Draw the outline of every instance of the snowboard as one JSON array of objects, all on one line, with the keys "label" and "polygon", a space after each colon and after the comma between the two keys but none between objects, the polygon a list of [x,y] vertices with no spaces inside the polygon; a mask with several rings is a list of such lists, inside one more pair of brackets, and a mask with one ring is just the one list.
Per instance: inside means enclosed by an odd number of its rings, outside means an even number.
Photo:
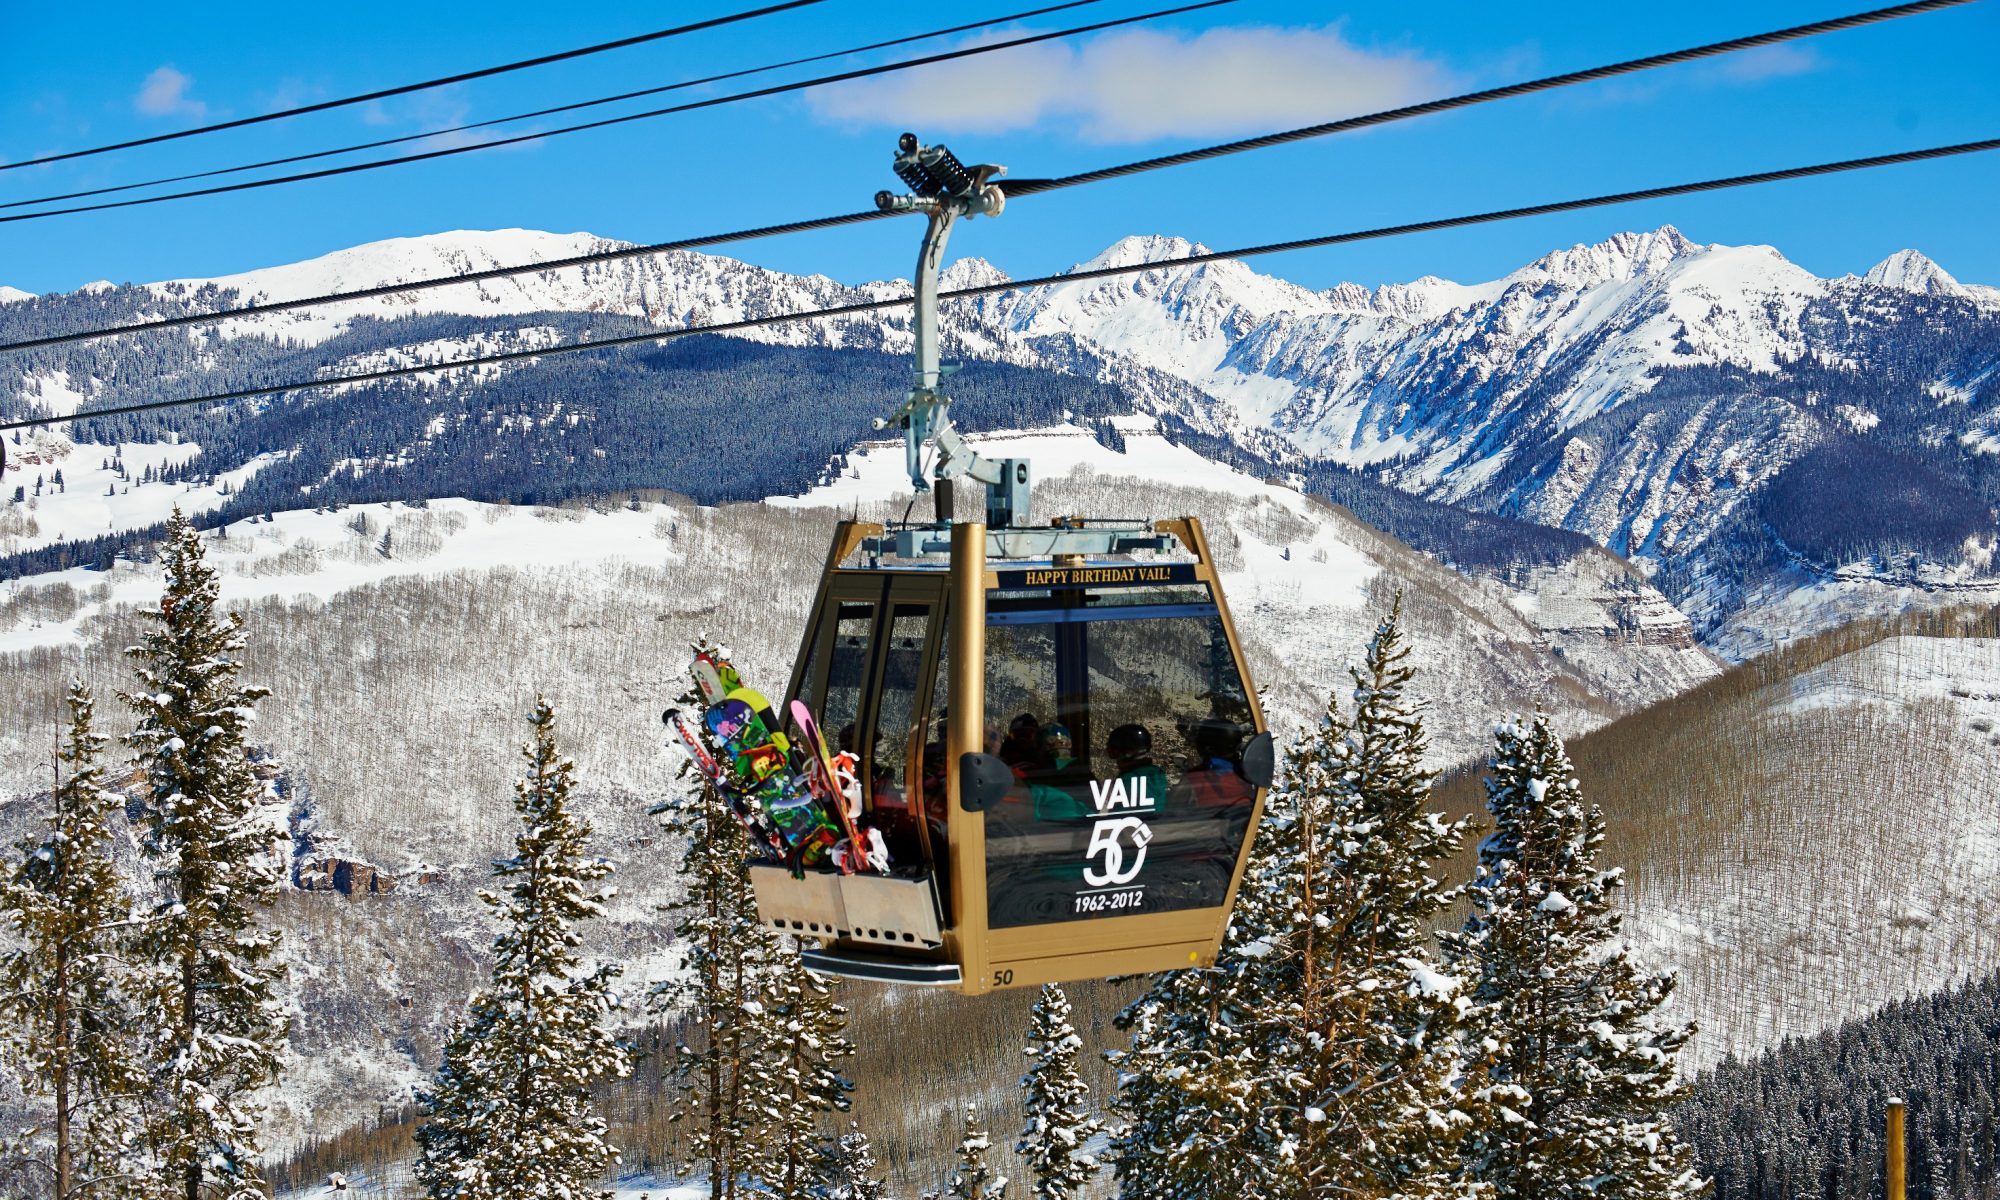
[{"label": "snowboard", "polygon": [[702,740],[677,709],[668,709],[662,719],[676,734],[684,751],[700,773],[720,792],[755,846],[762,847],[781,859],[787,856],[790,847],[781,832],[760,809],[747,803],[743,794],[725,774]]},{"label": "snowboard", "polygon": [[704,704],[712,707],[720,703],[733,691],[742,687],[741,677],[722,650],[698,652],[693,662],[691,672]]},{"label": "snowboard", "polygon": [[[833,755],[809,708],[802,700],[792,700],[789,711],[807,769],[824,804],[831,811],[845,837],[849,852],[835,859],[845,873],[873,863],[872,844],[864,840],[855,824],[860,808],[860,784],[856,776],[853,755]],[[886,865],[886,852],[881,857]]]},{"label": "snowboard", "polygon": [[758,790],[768,781],[791,770],[790,741],[777,727],[768,702],[758,693],[739,687],[704,713],[705,724],[721,745],[724,758],[748,790]]},{"label": "snowboard", "polygon": [[721,681],[735,680],[739,684],[704,714],[704,722],[721,748],[721,757],[735,781],[734,789],[752,799],[777,831],[784,847],[781,858],[795,876],[828,860],[831,848],[839,841],[839,830],[823,811],[813,783],[801,769],[790,739],[781,731],[769,701],[757,691],[740,686],[740,678],[724,664],[696,659],[697,678],[711,669]]}]

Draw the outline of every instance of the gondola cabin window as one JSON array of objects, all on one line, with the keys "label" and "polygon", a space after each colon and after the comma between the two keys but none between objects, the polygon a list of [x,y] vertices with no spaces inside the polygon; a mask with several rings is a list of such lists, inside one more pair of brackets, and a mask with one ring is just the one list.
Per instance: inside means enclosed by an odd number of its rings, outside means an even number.
[{"label": "gondola cabin window", "polygon": [[1241,751],[1256,731],[1252,712],[1218,607],[1205,582],[1165,586],[1004,588],[988,594],[985,696],[987,750],[1009,765],[1017,781],[1004,799],[985,810],[990,928],[998,928],[1222,906],[1254,807],[1255,789],[1241,773]]},{"label": "gondola cabin window", "polygon": [[[866,685],[876,608],[872,602],[839,602],[834,620],[821,628],[803,673],[802,695],[819,700],[816,709],[820,726],[845,744],[840,748],[851,749],[863,691]],[[826,668],[823,691],[815,689],[822,663]]]}]

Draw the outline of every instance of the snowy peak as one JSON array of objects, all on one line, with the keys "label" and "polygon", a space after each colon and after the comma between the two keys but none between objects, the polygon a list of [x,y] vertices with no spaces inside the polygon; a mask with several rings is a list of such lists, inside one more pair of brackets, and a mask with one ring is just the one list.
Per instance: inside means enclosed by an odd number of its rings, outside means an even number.
[{"label": "snowy peak", "polygon": [[361,245],[300,262],[209,279],[170,280],[152,286],[157,289],[175,290],[211,284],[248,295],[280,298],[360,289],[389,283],[569,257],[619,245],[587,233],[562,234],[520,229],[484,231],[460,230],[418,237],[391,239]]},{"label": "snowy peak", "polygon": [[36,294],[0,284],[0,304],[33,299]]},{"label": "snowy peak", "polygon": [[[1241,261],[1225,260],[1167,269],[1157,273],[1078,283],[1078,295],[1149,298],[1174,309],[1181,320],[1204,313],[1203,323],[1222,322],[1241,330],[1272,315],[1332,312],[1326,296],[1282,279],[1260,273]],[[1210,253],[1208,246],[1176,236],[1128,236],[1072,269],[1073,273],[1170,261]]]},{"label": "snowy peak", "polygon": [[997,285],[1011,282],[1011,277],[983,258],[971,257],[959,260],[949,265],[940,275],[941,289],[947,290]]},{"label": "snowy peak", "polygon": [[1097,255],[1073,268],[1078,272],[1104,268],[1123,267],[1186,257],[1210,252],[1208,247],[1177,236],[1145,235],[1122,238]]},{"label": "snowy peak", "polygon": [[1468,286],[1427,274],[1407,284],[1386,284],[1377,289],[1372,298],[1371,307],[1374,312],[1415,322],[1423,322],[1469,305],[1493,299],[1499,290],[1495,285]]},{"label": "snowy peak", "polygon": [[1864,281],[1879,286],[1922,295],[1964,296],[1966,290],[1956,279],[1923,254],[1913,249],[1904,249],[1889,256],[1869,270],[1863,277]]},{"label": "snowy peak", "polygon": [[1569,288],[1579,289],[1656,274],[1677,261],[1704,253],[1711,248],[1692,242],[1670,224],[1650,232],[1622,232],[1594,245],[1581,244],[1551,253],[1507,277],[1511,280],[1550,282]]}]

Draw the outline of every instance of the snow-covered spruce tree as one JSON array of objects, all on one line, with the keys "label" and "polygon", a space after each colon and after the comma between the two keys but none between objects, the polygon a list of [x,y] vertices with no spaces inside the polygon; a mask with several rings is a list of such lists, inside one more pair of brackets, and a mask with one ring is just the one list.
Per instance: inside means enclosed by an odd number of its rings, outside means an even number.
[{"label": "snow-covered spruce tree", "polygon": [[128,740],[145,775],[143,852],[153,866],[161,895],[141,927],[134,958],[145,965],[137,986],[138,1002],[158,1017],[146,1058],[152,1093],[148,1138],[156,1157],[157,1190],[192,1200],[250,1200],[261,1197],[258,1091],[277,1079],[288,1019],[274,989],[283,971],[273,960],[279,933],[259,924],[257,911],[273,902],[283,882],[283,828],[263,805],[267,789],[252,768],[244,738],[255,704],[268,690],[239,684],[242,616],[217,614],[218,578],[191,523],[176,508],[169,520],[161,557],[166,584],[159,609],[140,614],[154,625],[129,653],[135,660],[139,687],[122,697],[139,718]]},{"label": "snow-covered spruce tree", "polygon": [[1288,749],[1284,785],[1272,793],[1216,968],[1165,975],[1119,1019],[1133,1034],[1133,1048],[1111,1056],[1121,1073],[1116,1108],[1131,1122],[1113,1140],[1123,1200],[1186,1200],[1213,1195],[1446,1197],[1478,1194],[1461,1176],[1453,1144],[1471,1123],[1454,1102],[1459,1060],[1454,1035],[1464,1007],[1456,981],[1436,968],[1429,922],[1453,900],[1438,878],[1465,835],[1465,822],[1445,823],[1429,810],[1422,723],[1405,693],[1411,676],[1395,610],[1378,628],[1354,678],[1352,719],[1334,701],[1320,724]]},{"label": "snow-covered spruce tree", "polygon": [[846,1034],[846,1010],[834,1000],[829,982],[807,970],[797,952],[781,951],[778,968],[771,974],[769,994],[761,1003],[770,1019],[771,1037],[765,1048],[767,1066],[755,1076],[767,1085],[768,1095],[759,1099],[765,1135],[759,1139],[749,1171],[773,1194],[787,1200],[800,1200],[823,1193],[822,1164],[838,1149],[838,1138],[821,1132],[824,1117],[849,1109],[852,1086],[835,1064],[855,1051]]},{"label": "snow-covered spruce tree", "polygon": [[1708,1190],[1669,1122],[1669,1109],[1683,1097],[1674,1062],[1693,1027],[1661,1025],[1654,1016],[1673,988],[1672,977],[1644,975],[1616,939],[1620,921],[1615,895],[1621,872],[1596,864],[1605,837],[1601,810],[1585,803],[1561,741],[1541,713],[1528,725],[1501,724],[1485,787],[1494,829],[1481,845],[1469,916],[1462,930],[1446,940],[1454,966],[1466,979],[1473,1002],[1472,1031],[1494,1049],[1474,1084],[1485,1100],[1480,1121],[1461,1146],[1464,1162],[1504,1200],[1687,1200]]},{"label": "snow-covered spruce tree", "polygon": [[[1258,1119],[1256,1090],[1263,1074],[1252,1038],[1258,1015],[1271,1007],[1263,991],[1270,977],[1259,965],[1285,921],[1285,909],[1276,897],[1245,887],[1241,891],[1215,967],[1162,973],[1114,1021],[1130,1037],[1130,1047],[1105,1055],[1119,1075],[1111,1108],[1122,1121],[1110,1141],[1120,1200],[1210,1200],[1214,1197],[1263,1196],[1276,1187],[1282,1137],[1273,1122]],[[1267,815],[1252,848],[1251,869],[1281,854],[1276,835],[1284,826]]]},{"label": "snow-covered spruce tree", "polygon": [[1009,1182],[1005,1176],[996,1175],[985,1159],[991,1146],[990,1137],[979,1118],[975,1106],[967,1104],[957,1162],[950,1176],[944,1196],[950,1200],[1002,1200]]},{"label": "snow-covered spruce tree", "polygon": [[1466,1003],[1457,980],[1439,969],[1432,924],[1457,894],[1441,882],[1446,862],[1462,845],[1471,818],[1448,823],[1432,811],[1421,716],[1407,691],[1413,675],[1399,627],[1400,602],[1378,626],[1352,679],[1352,716],[1331,703],[1323,720],[1288,749],[1284,786],[1274,800],[1270,849],[1244,887],[1273,899],[1280,911],[1253,969],[1265,975],[1252,1041],[1263,1070],[1257,1084],[1257,1119],[1275,1123],[1281,1167],[1265,1194],[1273,1197],[1345,1194],[1437,1198],[1479,1195],[1480,1187],[1463,1180],[1455,1145],[1473,1121],[1457,1104],[1458,1034]]},{"label": "snow-covered spruce tree", "polygon": [[885,1183],[877,1174],[878,1166],[869,1140],[856,1123],[850,1122],[846,1132],[825,1141],[820,1161],[817,1189],[811,1193],[815,1200],[883,1200]]},{"label": "snow-covered spruce tree", "polygon": [[[708,1176],[712,1200],[731,1200],[747,1191],[746,1175],[771,1158],[761,1106],[774,1086],[770,1049],[779,1038],[765,1005],[783,949],[777,935],[759,922],[745,865],[749,852],[748,835],[719,790],[699,778],[658,810],[667,830],[687,838],[682,869],[688,893],[666,909],[672,915],[674,940],[683,948],[682,972],[652,993],[653,1005],[684,1020],[692,1036],[677,1048],[677,1077],[683,1086],[670,1119],[690,1126],[687,1142],[690,1159]],[[699,697],[691,689],[681,697],[682,707],[699,711]]]},{"label": "snow-covered spruce tree", "polygon": [[1028,1162],[1035,1200],[1070,1200],[1096,1178],[1100,1164],[1083,1147],[1103,1127],[1089,1111],[1086,1086],[1077,1068],[1082,1042],[1071,1021],[1072,1007],[1060,985],[1044,985],[1032,1009],[1027,1054],[1032,1064],[1021,1082],[1026,1123],[1014,1149]]},{"label": "snow-covered spruce tree", "polygon": [[553,710],[539,697],[530,717],[534,737],[522,750],[529,766],[517,785],[515,806],[522,822],[513,857],[494,862],[493,872],[507,890],[480,894],[502,916],[490,985],[476,994],[445,1052],[442,1068],[422,1100],[427,1121],[419,1131],[418,1180],[436,1200],[593,1200],[606,1195],[598,1183],[618,1157],[589,1091],[596,1082],[626,1075],[630,1056],[605,1025],[618,1000],[611,989],[618,967],[586,963],[576,926],[601,915],[610,891],[597,885],[613,868],[588,853],[590,826],[570,811],[575,763],[558,751]]},{"label": "snow-covered spruce tree", "polygon": [[105,1200],[139,1193],[143,1124],[139,1104],[144,1084],[137,1017],[131,1008],[122,953],[129,913],[111,848],[124,814],[122,797],[105,788],[97,757],[107,740],[92,733],[93,699],[77,680],[68,690],[69,730],[56,755],[59,774],[44,835],[19,844],[24,857],[0,881],[0,922],[19,942],[0,956],[0,1012],[12,1035],[1,1047],[32,1094],[47,1104],[47,1127],[20,1148],[44,1169],[53,1200]]}]

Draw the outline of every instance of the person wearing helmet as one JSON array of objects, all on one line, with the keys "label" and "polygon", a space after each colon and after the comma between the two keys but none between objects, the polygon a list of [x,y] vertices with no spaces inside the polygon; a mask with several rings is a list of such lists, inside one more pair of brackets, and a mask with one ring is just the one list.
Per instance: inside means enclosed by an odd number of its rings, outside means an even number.
[{"label": "person wearing helmet", "polygon": [[1041,752],[1040,760],[1024,773],[1033,795],[1036,819],[1043,820],[1087,817],[1093,813],[1089,789],[1094,779],[1087,767],[1074,755],[1074,741],[1067,727],[1058,722],[1041,727],[1038,736]]},{"label": "person wearing helmet", "polygon": [[1039,736],[1041,731],[1040,722],[1032,713],[1024,712],[1013,718],[1009,725],[1005,741],[999,747],[997,757],[1016,771],[1017,777],[1035,766],[1042,755]]},{"label": "person wearing helmet", "polygon": [[1166,774],[1153,760],[1153,740],[1149,730],[1142,724],[1132,723],[1117,727],[1108,735],[1107,752],[1117,765],[1119,779],[1125,781],[1129,795],[1143,806],[1157,809],[1166,806],[1169,788]]},{"label": "person wearing helmet", "polygon": [[1230,808],[1251,797],[1252,789],[1239,771],[1241,734],[1238,726],[1215,716],[1196,721],[1186,732],[1192,752],[1192,759],[1177,794],[1198,809]]}]

